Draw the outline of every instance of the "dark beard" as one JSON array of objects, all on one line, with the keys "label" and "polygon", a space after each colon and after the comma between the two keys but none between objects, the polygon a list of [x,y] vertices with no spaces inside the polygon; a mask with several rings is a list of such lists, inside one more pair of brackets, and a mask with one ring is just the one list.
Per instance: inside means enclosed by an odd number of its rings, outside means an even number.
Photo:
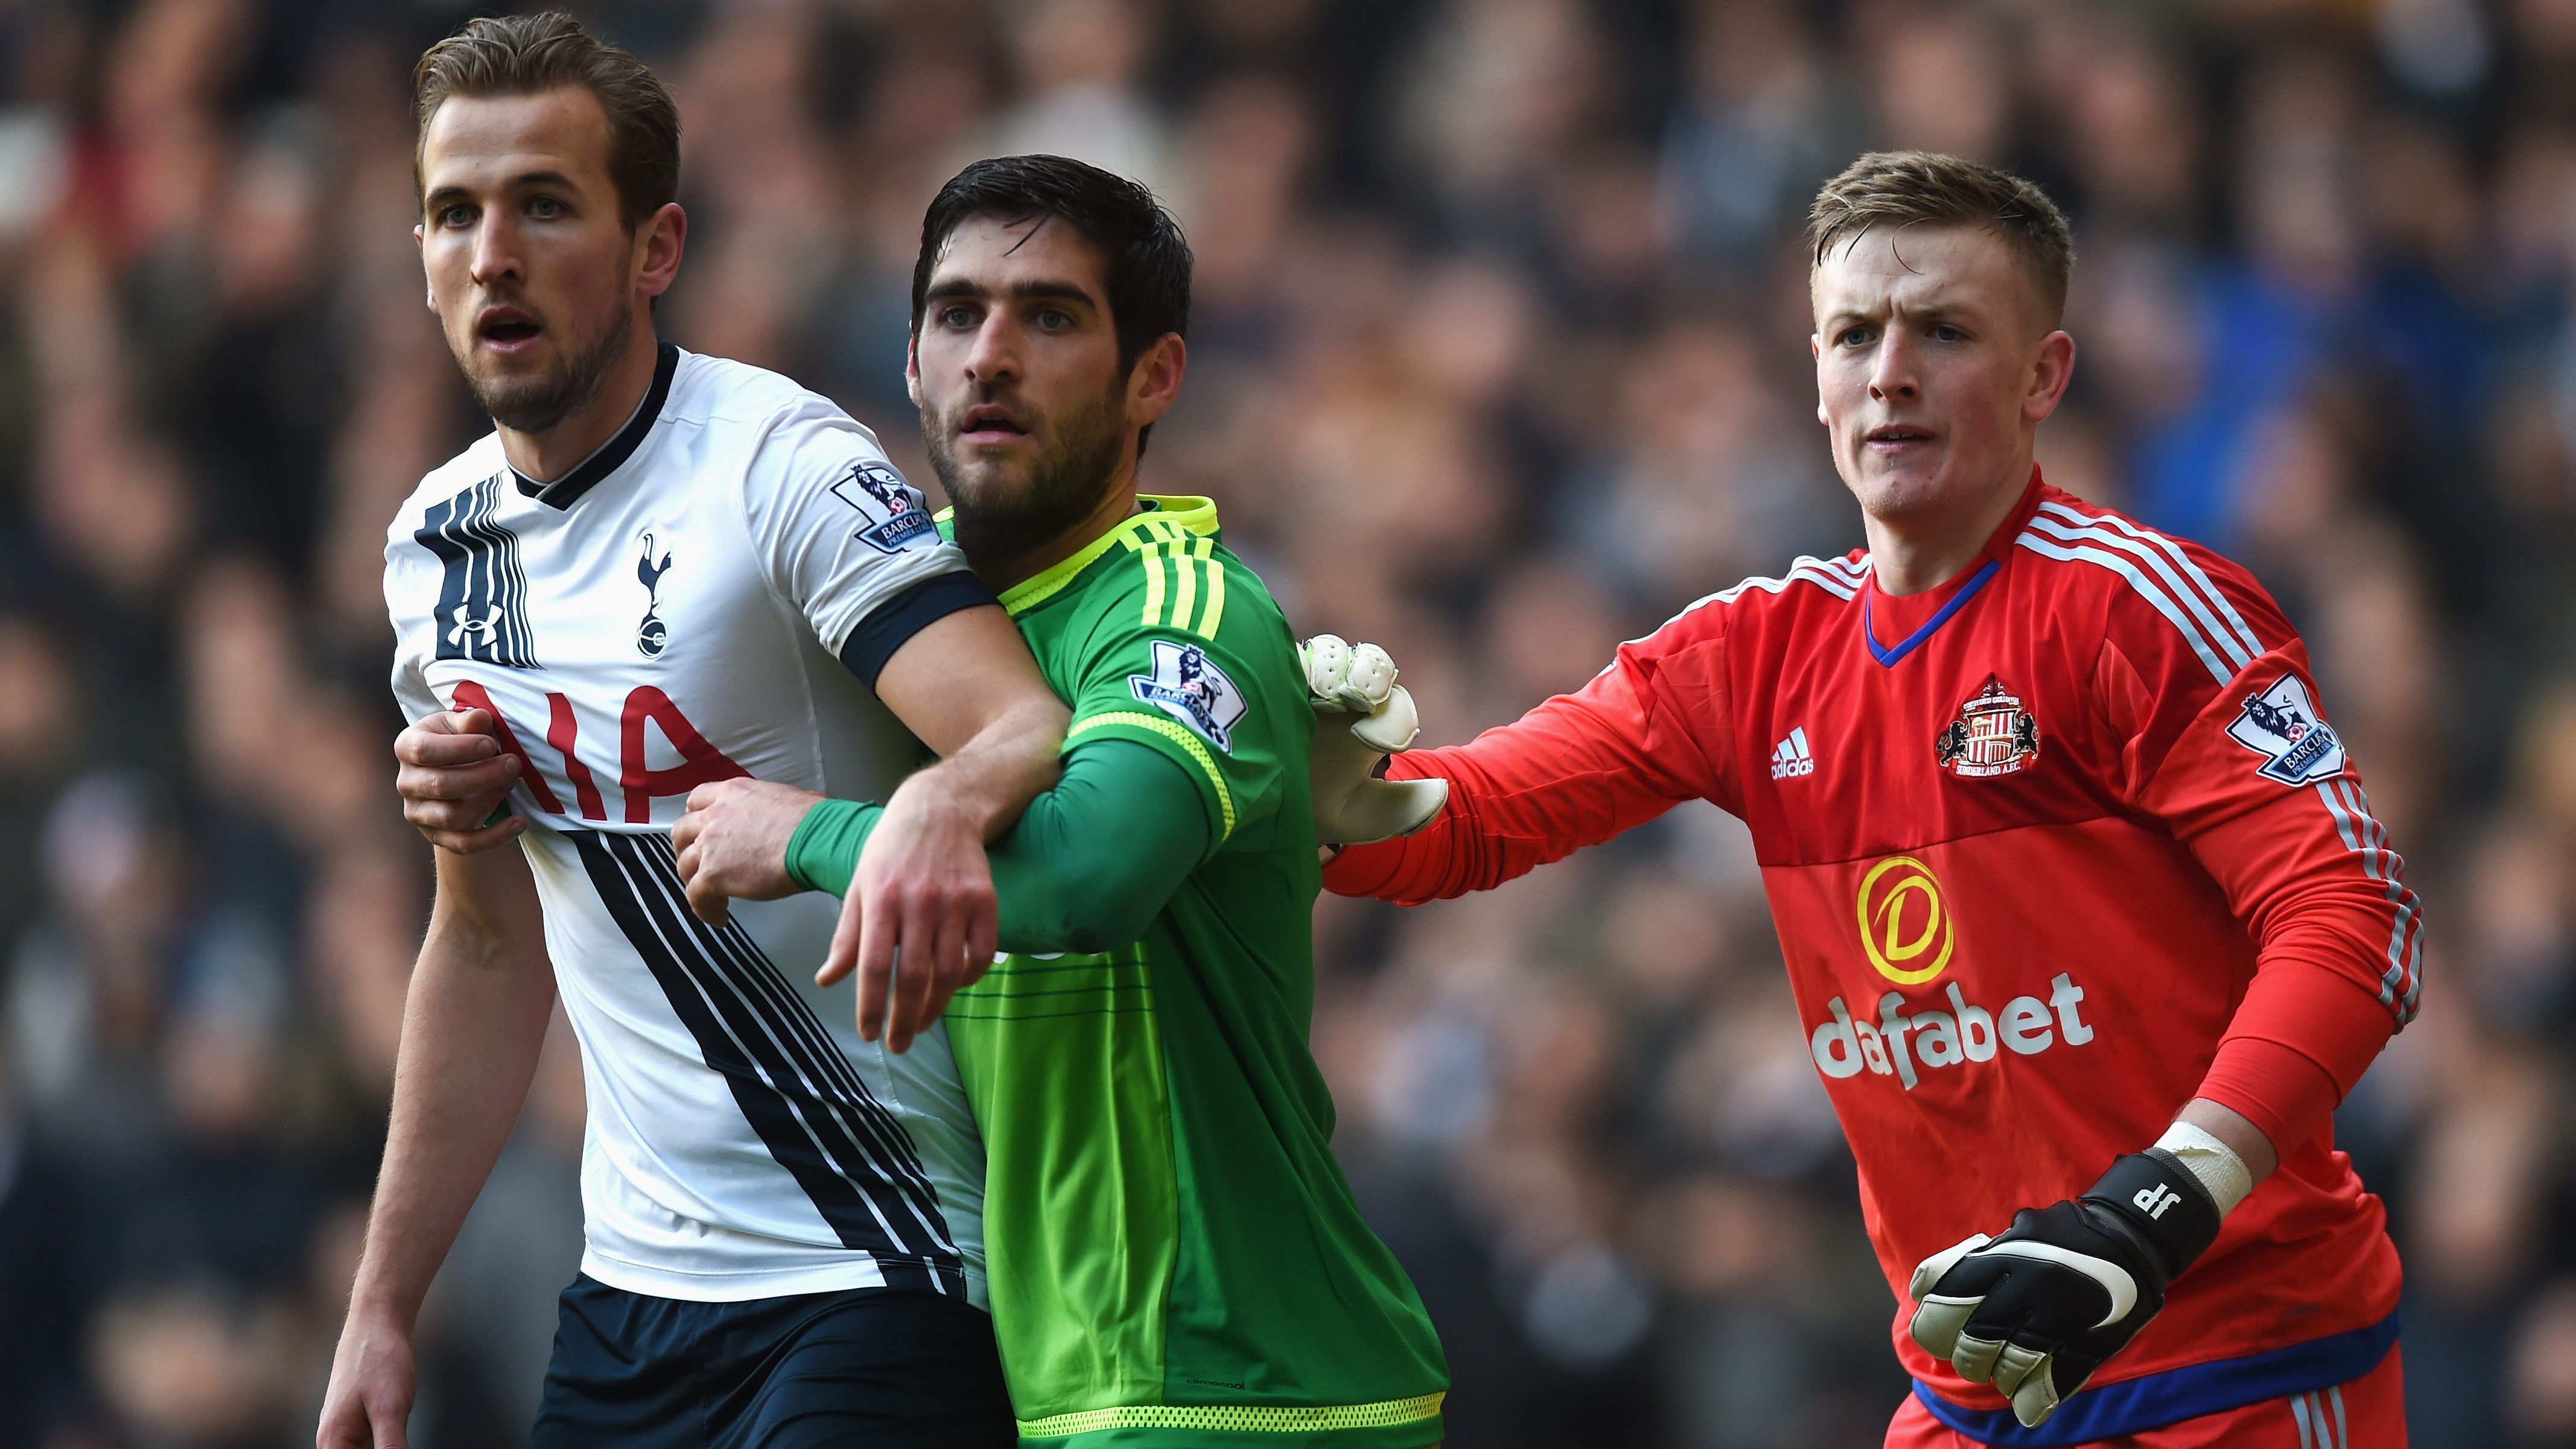
[{"label": "dark beard", "polygon": [[1124,435],[1108,402],[1063,419],[1060,443],[1039,459],[1037,471],[1024,489],[978,488],[963,480],[944,424],[925,432],[930,461],[952,505],[954,538],[970,563],[980,567],[1007,564],[1038,552],[1098,510],[1116,471]]},{"label": "dark beard", "polygon": [[631,341],[634,323],[632,311],[620,307],[614,323],[592,348],[564,357],[543,375],[533,378],[515,377],[489,384],[459,365],[477,402],[498,426],[526,434],[546,434],[599,395]]}]

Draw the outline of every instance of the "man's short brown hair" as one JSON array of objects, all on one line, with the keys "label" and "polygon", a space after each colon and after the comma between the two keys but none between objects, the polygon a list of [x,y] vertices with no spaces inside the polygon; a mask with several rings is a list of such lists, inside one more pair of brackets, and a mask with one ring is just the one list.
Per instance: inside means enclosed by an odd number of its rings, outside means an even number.
[{"label": "man's short brown hair", "polygon": [[2038,285],[2051,327],[2062,321],[2074,253],[2071,229],[2063,213],[2036,185],[2020,177],[1954,156],[1918,151],[1864,153],[1820,190],[1808,216],[1813,264],[1820,265],[1835,247],[1857,242],[1864,233],[1882,227],[1970,225],[1984,227],[2001,237]]},{"label": "man's short brown hair", "polygon": [[476,18],[423,53],[414,73],[417,131],[415,158],[416,196],[423,192],[426,135],[438,107],[452,97],[529,95],[565,86],[583,86],[599,100],[609,128],[609,168],[619,196],[621,218],[630,233],[677,196],[680,122],[675,103],[656,74],[631,54],[595,39],[568,13],[548,12],[532,15]]}]

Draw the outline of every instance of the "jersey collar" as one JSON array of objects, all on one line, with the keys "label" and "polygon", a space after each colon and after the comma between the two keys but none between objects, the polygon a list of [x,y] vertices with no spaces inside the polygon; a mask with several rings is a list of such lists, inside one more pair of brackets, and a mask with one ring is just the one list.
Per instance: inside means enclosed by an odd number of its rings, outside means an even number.
[{"label": "jersey collar", "polygon": [[649,390],[625,425],[595,452],[557,480],[542,484],[511,469],[519,491],[537,502],[561,510],[570,508],[580,497],[630,459],[650,431],[666,401],[680,357],[680,348],[666,340],[659,342],[656,370]]},{"label": "jersey collar", "polygon": [[[1067,559],[1001,592],[998,602],[1015,618],[1040,605],[1070,584],[1085,568],[1122,543],[1133,552],[1155,547],[1175,528],[1190,535],[1214,537],[1220,532],[1215,504],[1208,497],[1139,495],[1139,510]],[[949,533],[953,508],[936,515],[944,533]]]},{"label": "jersey collar", "polygon": [[1899,642],[1883,645],[1875,627],[1875,606],[1880,597],[1874,569],[1863,583],[1863,637],[1872,655],[1881,666],[1892,667],[1919,647],[1960,611],[2000,573],[2005,555],[2038,506],[2045,483],[2036,464],[2018,505],[1990,536],[1978,557],[1960,576],[1926,594],[1888,600],[1897,628],[1912,620],[1920,620]]}]

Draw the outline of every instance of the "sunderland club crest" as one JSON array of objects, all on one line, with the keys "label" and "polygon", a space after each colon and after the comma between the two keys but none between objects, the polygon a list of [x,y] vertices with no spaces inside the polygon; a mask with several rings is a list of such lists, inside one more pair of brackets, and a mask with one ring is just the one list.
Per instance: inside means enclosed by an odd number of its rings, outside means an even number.
[{"label": "sunderland club crest", "polygon": [[1941,732],[1936,741],[1936,758],[1943,768],[1960,778],[1986,778],[2019,772],[2040,751],[2036,719],[1995,675],[1991,674],[1980,691],[1963,704],[1956,718]]}]

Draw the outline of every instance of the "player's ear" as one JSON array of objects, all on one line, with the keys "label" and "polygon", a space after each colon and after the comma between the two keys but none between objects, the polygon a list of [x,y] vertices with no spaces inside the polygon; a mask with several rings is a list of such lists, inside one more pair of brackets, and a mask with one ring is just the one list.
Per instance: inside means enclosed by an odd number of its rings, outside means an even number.
[{"label": "player's ear", "polygon": [[2062,329],[2056,329],[2042,339],[2030,373],[2022,410],[2025,421],[2035,425],[2050,416],[2059,404],[2071,380],[2076,347],[2071,335]]},{"label": "player's ear", "polygon": [[[1826,411],[1823,387],[1819,375],[1818,400],[1815,415],[1818,422],[1830,429],[1832,421]],[[1821,333],[1810,333],[1811,358],[1821,367]]]},{"label": "player's ear", "polygon": [[905,375],[908,396],[917,410],[923,409],[923,405],[918,357],[919,332],[917,324],[907,339]]},{"label": "player's ear", "polygon": [[638,286],[647,297],[659,297],[673,284],[684,251],[687,222],[684,210],[675,201],[663,205],[639,227],[637,236]]},{"label": "player's ear", "polygon": [[1147,348],[1130,372],[1127,389],[1127,421],[1130,426],[1151,426],[1175,403],[1187,366],[1185,342],[1178,333],[1166,333]]}]

